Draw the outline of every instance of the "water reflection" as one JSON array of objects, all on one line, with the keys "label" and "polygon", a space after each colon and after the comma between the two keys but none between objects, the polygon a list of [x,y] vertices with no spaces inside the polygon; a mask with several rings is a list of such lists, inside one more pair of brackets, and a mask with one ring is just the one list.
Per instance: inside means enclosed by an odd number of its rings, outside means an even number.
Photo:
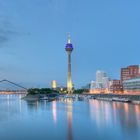
[{"label": "water reflection", "polygon": [[13,95],[15,94],[10,95],[6,94],[7,95],[0,95],[0,122],[2,121],[6,121],[11,119],[12,117],[16,116],[16,115],[21,113],[22,108],[21,104],[22,104],[20,99],[21,97],[21,95]]},{"label": "water reflection", "polygon": [[68,125],[68,140],[73,140],[73,136],[72,123],[72,101],[73,100],[69,99],[67,101],[67,111]]},{"label": "water reflection", "polygon": [[[22,97],[8,95],[6,96],[0,96],[0,139],[5,140],[10,140],[12,136],[16,140],[16,135],[23,138],[21,140],[25,139],[24,137],[29,135],[31,140],[46,139],[51,139],[55,140],[59,139],[64,140],[89,140],[93,139],[100,140],[125,140],[123,139],[130,140],[140,140],[140,105],[135,105],[126,103],[92,100],[85,102],[75,101],[69,100],[69,99],[63,102],[57,101],[50,102],[44,101],[33,101],[28,102],[19,99]],[[34,133],[30,134],[29,128]],[[7,139],[3,138],[7,135]],[[2,129],[5,128],[5,131]]]},{"label": "water reflection", "polygon": [[64,100],[66,101],[62,103],[66,104],[64,106],[66,105],[66,107],[67,108],[62,107],[64,108],[58,107],[57,109],[57,101],[53,101],[52,103],[47,103],[47,101],[39,101],[41,102],[35,101],[26,101],[27,105],[29,110],[32,111],[36,110],[36,112],[39,108],[39,111],[41,107],[43,111],[44,110],[51,109],[47,107],[51,105],[52,115],[54,125],[58,124],[57,123],[57,112],[58,108],[60,110],[64,110],[66,109],[67,115],[67,140],[73,140],[73,134],[72,119],[72,111],[73,101],[70,99],[66,100]]},{"label": "water reflection", "polygon": [[53,120],[56,125],[57,119],[57,112],[56,101],[53,101],[52,103],[52,107],[53,119]]},{"label": "water reflection", "polygon": [[30,112],[31,111],[36,110],[37,112],[38,108],[38,101],[26,101],[27,105],[27,106]]},{"label": "water reflection", "polygon": [[116,126],[120,128],[120,131],[123,131],[123,133],[127,133],[128,134],[130,133],[134,135],[137,135],[138,131],[138,127],[140,120],[140,106],[138,105],[134,105],[126,103],[114,102],[99,101],[95,100],[92,100],[88,103],[90,103],[90,113],[92,120],[96,122],[97,128],[101,130],[103,128],[110,125],[112,126]]}]

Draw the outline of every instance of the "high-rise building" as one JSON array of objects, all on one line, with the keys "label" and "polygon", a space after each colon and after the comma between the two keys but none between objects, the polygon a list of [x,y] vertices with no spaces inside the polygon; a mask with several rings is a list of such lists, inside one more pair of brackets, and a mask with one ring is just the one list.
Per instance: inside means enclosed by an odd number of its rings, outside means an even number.
[{"label": "high-rise building", "polygon": [[51,84],[52,85],[52,89],[56,89],[57,88],[57,84],[56,80],[53,80]]},{"label": "high-rise building", "polygon": [[110,80],[108,76],[107,78],[107,74],[103,71],[98,70],[96,73],[96,81],[92,81],[90,85],[90,93],[109,93],[110,85]]},{"label": "high-rise building", "polygon": [[106,77],[106,73],[103,71],[98,70],[96,73],[96,82],[98,83],[102,83],[103,81],[103,77]]},{"label": "high-rise building", "polygon": [[139,75],[139,65],[132,65],[130,66],[129,66],[125,68],[121,68],[121,82],[123,82],[125,80],[132,78],[138,77]]},{"label": "high-rise building", "polygon": [[120,80],[115,80],[117,79],[113,80],[112,81],[112,85],[111,83],[110,89],[111,93],[123,93],[123,86]]},{"label": "high-rise building", "polygon": [[67,82],[67,88],[68,94],[71,94],[73,91],[73,86],[71,74],[71,53],[73,50],[73,45],[71,43],[70,39],[70,35],[68,35],[68,43],[66,45],[65,50],[67,51],[68,57],[68,69]]}]

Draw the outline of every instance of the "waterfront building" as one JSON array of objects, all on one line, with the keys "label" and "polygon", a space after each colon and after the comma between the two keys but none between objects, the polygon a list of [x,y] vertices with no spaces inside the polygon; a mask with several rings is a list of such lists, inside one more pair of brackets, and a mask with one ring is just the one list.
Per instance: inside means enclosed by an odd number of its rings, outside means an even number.
[{"label": "waterfront building", "polygon": [[103,81],[103,77],[106,77],[107,74],[103,71],[99,70],[96,72],[96,82],[98,83],[102,83]]},{"label": "waterfront building", "polygon": [[119,93],[123,93],[123,86],[121,81],[119,80],[115,80],[117,79],[113,80],[112,81],[112,85],[110,87],[110,92],[113,93],[117,93],[115,94]]},{"label": "waterfront building", "polygon": [[139,65],[133,65],[129,66],[125,68],[121,68],[121,82],[123,82],[123,81],[128,79],[133,78],[140,76],[139,71]]},{"label": "waterfront building", "polygon": [[57,84],[56,80],[53,80],[51,84],[52,88],[52,89],[56,89],[57,88]]},{"label": "waterfront building", "polygon": [[73,50],[73,45],[71,43],[70,39],[70,35],[68,35],[68,43],[66,45],[65,50],[67,51],[68,57],[68,69],[67,82],[67,88],[68,94],[72,94],[73,90],[73,86],[71,72],[71,54]]},{"label": "waterfront building", "polygon": [[109,83],[109,90],[111,93],[111,87],[113,83],[113,80],[110,80]]},{"label": "waterfront building", "polygon": [[127,94],[139,94],[140,96],[140,77],[136,77],[134,78],[128,79],[124,81],[123,80],[123,85],[124,93]]},{"label": "waterfront building", "polygon": [[96,72],[96,81],[91,81],[90,88],[90,93],[109,93],[110,85],[110,80],[108,76],[107,78],[107,74],[103,71],[99,70]]},{"label": "waterfront building", "polygon": [[90,87],[90,91],[89,91],[91,94],[104,93],[104,90],[101,83],[97,83],[96,81],[91,81]]},{"label": "waterfront building", "polygon": [[104,77],[103,76],[102,81],[103,88],[105,88],[109,89],[110,83],[110,78],[108,77]]}]

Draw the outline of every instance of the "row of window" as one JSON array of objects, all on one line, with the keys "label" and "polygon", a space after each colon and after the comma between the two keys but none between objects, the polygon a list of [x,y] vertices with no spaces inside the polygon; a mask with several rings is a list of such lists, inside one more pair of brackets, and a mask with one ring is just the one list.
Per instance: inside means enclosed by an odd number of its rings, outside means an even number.
[{"label": "row of window", "polygon": [[140,81],[133,81],[135,82],[123,83],[124,90],[133,90],[140,89]]}]

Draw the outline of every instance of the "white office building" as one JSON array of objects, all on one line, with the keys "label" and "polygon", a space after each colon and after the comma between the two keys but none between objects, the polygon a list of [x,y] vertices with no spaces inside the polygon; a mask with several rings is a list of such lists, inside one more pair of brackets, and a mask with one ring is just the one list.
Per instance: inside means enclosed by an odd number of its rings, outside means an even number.
[{"label": "white office building", "polygon": [[108,92],[110,88],[110,80],[107,76],[107,75],[104,71],[98,70],[96,73],[96,81],[91,81],[90,90],[91,93],[97,93],[104,92]]},{"label": "white office building", "polygon": [[99,69],[96,73],[96,82],[98,83],[102,83],[103,82],[103,78],[107,76],[105,72],[100,70]]}]

